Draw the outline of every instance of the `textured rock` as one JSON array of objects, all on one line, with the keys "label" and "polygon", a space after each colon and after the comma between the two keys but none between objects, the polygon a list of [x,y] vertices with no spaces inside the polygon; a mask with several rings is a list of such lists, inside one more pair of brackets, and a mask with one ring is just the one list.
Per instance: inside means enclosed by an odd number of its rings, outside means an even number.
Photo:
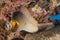
[{"label": "textured rock", "polygon": [[60,32],[58,31],[60,31],[59,27],[55,28],[54,28],[50,30],[41,32],[34,34],[28,34],[26,35],[24,40],[60,40]]}]

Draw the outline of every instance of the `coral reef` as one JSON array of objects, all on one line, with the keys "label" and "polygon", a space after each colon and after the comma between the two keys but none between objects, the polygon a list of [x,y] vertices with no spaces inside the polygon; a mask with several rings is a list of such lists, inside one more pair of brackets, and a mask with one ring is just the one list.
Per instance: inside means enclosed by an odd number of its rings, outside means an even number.
[{"label": "coral reef", "polygon": [[[60,0],[0,0],[0,40],[17,40],[15,39],[20,40],[55,40],[53,39],[58,40],[60,39],[60,37],[59,39],[60,35],[58,31],[60,31],[59,28],[59,27],[51,29],[51,30],[46,31],[46,30],[42,32],[34,33],[32,32],[36,32],[39,28],[39,32],[41,28],[41,30],[42,30],[46,28],[52,27],[54,22],[55,23],[57,22],[53,20],[48,18],[48,16],[53,15],[59,14],[60,12]],[[20,24],[20,19],[21,21],[21,26],[25,28],[22,28],[26,31],[31,32],[26,35],[27,34],[23,34],[26,32],[20,32],[21,28],[19,27],[18,29],[20,30],[16,31],[17,29],[17,26],[20,26],[19,22]],[[43,23],[47,24],[48,23],[52,23],[52,25],[41,26],[42,23],[43,25]],[[17,20],[13,22],[13,24],[11,24],[12,19],[13,20]],[[39,23],[41,25],[39,26],[41,27],[37,28]],[[12,25],[14,25],[14,27],[13,29],[12,27]],[[19,12],[22,12],[22,14],[20,13],[19,15]],[[17,14],[13,13],[16,12],[17,12]],[[23,13],[23,18],[22,16]],[[16,26],[16,29],[14,29],[15,28]],[[31,31],[30,29],[31,27]],[[33,34],[30,34],[31,33]],[[23,35],[25,36],[22,36]]]}]

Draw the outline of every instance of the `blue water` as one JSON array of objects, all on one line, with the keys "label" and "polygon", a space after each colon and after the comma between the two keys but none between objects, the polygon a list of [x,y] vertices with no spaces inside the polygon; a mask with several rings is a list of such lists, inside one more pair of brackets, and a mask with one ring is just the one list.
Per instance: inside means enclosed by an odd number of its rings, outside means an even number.
[{"label": "blue water", "polygon": [[54,20],[60,21],[60,14],[56,14],[58,15],[49,16],[48,18],[52,18]]}]

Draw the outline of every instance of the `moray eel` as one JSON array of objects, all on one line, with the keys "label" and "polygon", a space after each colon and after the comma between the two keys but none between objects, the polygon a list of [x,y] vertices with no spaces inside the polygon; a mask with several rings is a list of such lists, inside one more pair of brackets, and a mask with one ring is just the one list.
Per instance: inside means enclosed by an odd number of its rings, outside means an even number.
[{"label": "moray eel", "polygon": [[[19,26],[17,30],[18,31],[22,31],[23,30],[28,32],[33,33],[38,31],[37,22],[29,13],[28,10],[23,8],[22,10],[21,8],[21,12],[19,11],[14,12],[13,15],[13,20],[15,20],[19,22],[21,24],[18,24]],[[23,11],[23,9],[24,9],[24,10]]]}]

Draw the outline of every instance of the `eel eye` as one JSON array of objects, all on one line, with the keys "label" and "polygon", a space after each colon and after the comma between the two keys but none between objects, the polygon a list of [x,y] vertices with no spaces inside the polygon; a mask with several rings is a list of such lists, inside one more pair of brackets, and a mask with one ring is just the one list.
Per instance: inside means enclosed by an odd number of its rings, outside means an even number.
[{"label": "eel eye", "polygon": [[12,21],[11,24],[12,24],[12,28],[14,28],[19,27],[20,23],[17,21]]}]

